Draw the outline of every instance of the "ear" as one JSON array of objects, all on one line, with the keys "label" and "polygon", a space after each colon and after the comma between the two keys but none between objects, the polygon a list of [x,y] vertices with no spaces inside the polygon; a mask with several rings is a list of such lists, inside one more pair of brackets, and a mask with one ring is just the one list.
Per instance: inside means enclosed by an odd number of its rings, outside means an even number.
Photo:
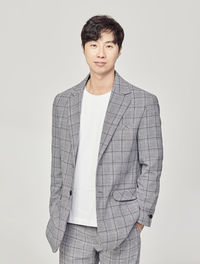
[{"label": "ear", "polygon": [[81,44],[82,52],[85,53],[85,51],[83,47],[82,42]]},{"label": "ear", "polygon": [[122,47],[122,45],[118,53],[118,57],[121,55]]}]

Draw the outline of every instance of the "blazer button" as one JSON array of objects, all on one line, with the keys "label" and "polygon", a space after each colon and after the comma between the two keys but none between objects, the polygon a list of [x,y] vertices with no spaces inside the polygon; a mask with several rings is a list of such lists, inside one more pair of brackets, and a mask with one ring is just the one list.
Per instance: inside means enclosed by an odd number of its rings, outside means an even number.
[{"label": "blazer button", "polygon": [[150,215],[148,215],[151,219],[153,217],[151,213]]},{"label": "blazer button", "polygon": [[70,190],[70,197],[72,194],[72,190]]}]

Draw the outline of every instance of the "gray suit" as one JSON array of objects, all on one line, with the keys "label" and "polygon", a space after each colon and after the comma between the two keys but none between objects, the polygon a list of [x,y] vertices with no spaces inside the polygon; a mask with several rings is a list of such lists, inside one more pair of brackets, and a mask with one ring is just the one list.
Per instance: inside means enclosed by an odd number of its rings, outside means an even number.
[{"label": "gray suit", "polygon": [[[128,235],[134,224],[138,221],[146,226],[150,227],[158,197],[160,185],[160,178],[162,169],[163,153],[163,148],[159,102],[155,95],[133,85],[121,77],[115,69],[115,75],[114,82],[105,118],[100,143],[98,157],[98,163],[96,171],[96,189],[97,229],[103,250],[115,249]],[[79,139],[80,113],[83,91],[90,74],[88,74],[80,83],[56,95],[54,99],[52,111],[52,152],[50,198],[49,206],[50,216],[46,230],[46,236],[49,242],[53,252],[57,251],[63,238],[73,198],[73,178]]]}]

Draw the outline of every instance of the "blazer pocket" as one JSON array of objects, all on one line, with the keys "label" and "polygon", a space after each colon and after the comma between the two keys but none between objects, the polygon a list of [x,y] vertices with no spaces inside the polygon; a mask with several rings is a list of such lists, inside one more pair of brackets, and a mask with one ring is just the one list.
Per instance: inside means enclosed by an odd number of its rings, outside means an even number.
[{"label": "blazer pocket", "polygon": [[118,201],[130,201],[135,200],[137,199],[136,190],[137,189],[132,188],[130,189],[125,189],[117,190],[113,191],[113,198]]}]

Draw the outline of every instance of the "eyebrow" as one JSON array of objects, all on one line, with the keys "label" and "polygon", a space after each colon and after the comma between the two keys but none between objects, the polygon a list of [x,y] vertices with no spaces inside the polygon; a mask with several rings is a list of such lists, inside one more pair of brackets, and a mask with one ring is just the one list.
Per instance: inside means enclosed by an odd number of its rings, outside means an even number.
[{"label": "eyebrow", "polygon": [[[111,43],[115,44],[113,39],[112,42],[110,39],[109,41],[105,41],[105,43]],[[93,40],[91,41],[98,42],[94,40]]]},{"label": "eyebrow", "polygon": [[114,45],[114,40],[110,41],[105,41],[105,43],[113,43]]}]

